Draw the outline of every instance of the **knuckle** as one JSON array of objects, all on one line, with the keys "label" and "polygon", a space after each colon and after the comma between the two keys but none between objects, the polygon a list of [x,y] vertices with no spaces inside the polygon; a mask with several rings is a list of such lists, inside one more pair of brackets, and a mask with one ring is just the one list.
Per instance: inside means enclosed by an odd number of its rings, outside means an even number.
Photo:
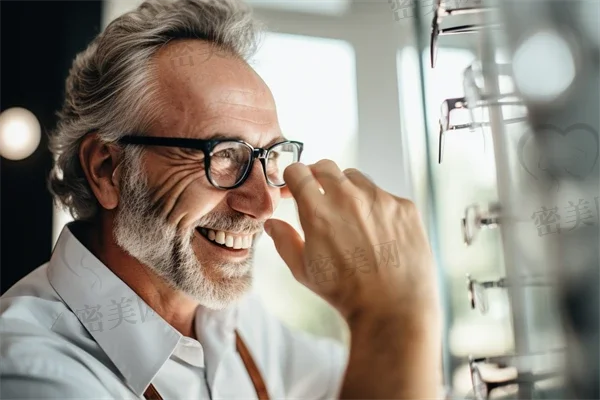
[{"label": "knuckle", "polygon": [[378,197],[378,202],[383,211],[387,214],[394,215],[409,216],[414,214],[416,210],[416,206],[411,200],[399,197],[383,191],[380,191]]},{"label": "knuckle", "polygon": [[337,165],[333,160],[329,159],[322,159],[316,162],[315,165],[318,168],[322,168],[327,169],[333,167],[337,167]]},{"label": "knuckle", "polygon": [[405,198],[395,197],[394,199],[397,206],[397,211],[404,219],[411,220],[415,218],[418,214],[418,210],[415,203],[410,200]]},{"label": "knuckle", "polygon": [[347,168],[342,172],[346,175],[355,175],[359,174],[362,175],[362,172],[359,170],[355,168]]},{"label": "knuckle", "polygon": [[412,200],[395,196],[394,196],[396,201],[400,204],[402,208],[407,210],[408,211],[412,212],[416,211],[416,206],[414,202]]},{"label": "knuckle", "polygon": [[379,203],[383,210],[387,213],[391,213],[395,212],[398,208],[399,204],[398,203],[394,198],[394,197],[387,194],[385,195],[380,195],[379,198]]}]

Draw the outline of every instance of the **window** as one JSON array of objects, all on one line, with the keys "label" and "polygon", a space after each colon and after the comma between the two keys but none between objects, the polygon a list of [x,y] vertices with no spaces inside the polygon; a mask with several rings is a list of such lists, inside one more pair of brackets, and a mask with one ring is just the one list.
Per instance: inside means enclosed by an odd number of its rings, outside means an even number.
[{"label": "window", "polygon": [[[355,165],[357,130],[357,110],[354,50],[347,42],[337,40],[269,33],[252,64],[273,92],[278,109],[280,124],[286,137],[305,142],[302,161],[309,164],[325,157],[334,160],[342,169]],[[295,327],[326,336],[339,337],[344,334],[342,322],[326,303],[296,281],[278,255],[270,238],[264,235],[256,246],[256,288],[272,311],[285,322]],[[301,232],[293,200],[289,199],[281,202],[273,217],[285,220]]]},{"label": "window", "polygon": [[335,16],[342,15],[347,12],[350,6],[350,0],[337,0],[315,1],[295,1],[289,0],[285,1],[279,0],[248,0],[248,2],[251,6],[256,7],[277,10],[282,10],[294,12],[310,13],[319,15],[330,15]]}]

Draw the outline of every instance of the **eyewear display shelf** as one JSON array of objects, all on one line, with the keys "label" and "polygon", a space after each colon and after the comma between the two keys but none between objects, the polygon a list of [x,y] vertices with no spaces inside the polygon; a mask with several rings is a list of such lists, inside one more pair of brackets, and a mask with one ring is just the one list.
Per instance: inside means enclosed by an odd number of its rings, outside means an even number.
[{"label": "eyewear display shelf", "polygon": [[[517,91],[528,111],[528,122],[524,134],[531,134],[532,151],[547,161],[535,184],[516,186],[514,169],[522,170],[524,162],[518,162],[522,147],[508,140],[509,134],[498,107],[491,109],[492,127],[501,203],[507,205],[509,217],[517,216],[529,199],[535,199],[538,210],[543,204],[548,209],[560,206],[566,228],[544,238],[543,252],[533,259],[535,264],[530,267],[544,273],[551,281],[555,281],[554,302],[549,310],[557,319],[553,328],[559,328],[555,335],[543,336],[547,345],[564,347],[561,369],[564,380],[563,390],[557,394],[564,399],[599,399],[599,307],[600,284],[598,198],[599,194],[598,139],[600,124],[599,38],[600,6],[598,2],[565,0],[537,1],[496,0],[492,3],[498,7],[500,18],[504,26],[501,35],[486,29],[482,38],[482,53],[486,60],[485,79],[493,87],[497,83],[493,49],[505,49],[513,67],[513,77]],[[522,290],[508,290],[511,294],[516,350],[524,354],[531,350],[535,342],[544,332],[535,328],[534,313],[527,313],[530,303]],[[506,272],[515,276],[527,269],[519,255],[527,250],[518,246],[531,245],[519,233],[519,226],[509,221],[503,237],[505,252],[516,268]],[[543,86],[530,85],[527,69],[552,78]],[[565,211],[564,204],[589,205],[586,209],[578,207]],[[581,210],[586,214],[581,221]]]},{"label": "eyewear display shelf", "polygon": [[[452,32],[452,14],[465,7],[473,17],[471,25],[460,25],[459,33],[477,35],[477,57],[481,67],[481,99],[494,99],[482,105],[485,125],[494,148],[488,155],[494,157],[498,198],[490,211],[501,238],[504,263],[504,286],[509,298],[514,347],[510,354],[475,354],[470,361],[474,389],[468,397],[479,399],[503,397],[507,398],[600,399],[600,351],[599,318],[600,278],[599,151],[600,111],[599,46],[600,2],[584,0],[488,0],[466,5],[459,1],[437,1],[433,23],[423,12],[432,1],[415,1],[416,30],[419,49],[428,49],[438,38],[433,32],[440,29]],[[516,370],[516,377],[509,378],[515,390],[510,396],[476,373],[475,362],[490,362]],[[518,107],[524,118],[515,123],[512,107]],[[450,377],[445,377],[449,398],[454,397]],[[545,289],[526,283],[533,280],[547,282]],[[449,115],[441,126],[452,126]],[[421,69],[433,67],[421,60]],[[512,90],[506,94],[507,79]],[[424,113],[427,119],[438,117]],[[507,95],[511,100],[502,104]]]}]

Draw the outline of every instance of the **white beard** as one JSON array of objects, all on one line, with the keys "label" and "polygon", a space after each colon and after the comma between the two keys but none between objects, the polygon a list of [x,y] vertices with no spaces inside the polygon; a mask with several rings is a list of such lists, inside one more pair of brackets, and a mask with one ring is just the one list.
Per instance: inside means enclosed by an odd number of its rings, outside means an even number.
[{"label": "white beard", "polygon": [[196,300],[203,306],[213,309],[223,309],[233,304],[249,291],[252,285],[252,270],[253,248],[250,249],[250,255],[245,261],[237,263],[208,262],[202,265],[191,246],[196,226],[219,226],[226,230],[234,227],[249,228],[249,222],[227,216],[210,214],[204,217],[186,234],[178,234],[176,229],[160,216],[158,207],[152,204],[148,184],[141,167],[141,158],[139,154],[127,154],[129,162],[124,161],[120,183],[121,197],[115,223],[114,237],[118,245],[165,280],[171,287],[182,292]]}]

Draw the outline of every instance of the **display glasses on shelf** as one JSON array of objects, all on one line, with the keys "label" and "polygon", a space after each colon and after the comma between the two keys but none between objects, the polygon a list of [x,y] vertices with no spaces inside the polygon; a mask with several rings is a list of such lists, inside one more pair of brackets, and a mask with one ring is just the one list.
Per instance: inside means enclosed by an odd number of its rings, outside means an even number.
[{"label": "display glasses on shelf", "polygon": [[[509,355],[477,358],[469,356],[469,369],[472,385],[472,398],[476,400],[486,400],[492,397],[512,398],[517,392],[528,393],[534,398],[541,398],[542,391],[555,389],[561,385],[560,379],[562,378],[558,365],[565,352],[564,347],[520,355]],[[484,377],[482,370],[495,372],[493,377],[488,376]]]},{"label": "display glasses on shelf", "polygon": [[[499,64],[495,66],[499,72],[502,84],[498,94],[487,94],[483,85],[483,79],[480,62],[475,61],[465,69],[463,76],[463,87],[465,96],[445,99],[441,105],[439,124],[438,153],[438,163],[441,163],[443,158],[445,134],[450,131],[465,129],[479,132],[484,135],[483,128],[490,126],[489,111],[490,107],[501,107],[504,123],[509,124],[527,122],[525,104],[513,90],[514,86],[510,74],[510,66],[506,64]],[[461,110],[468,111],[468,121],[461,123],[452,122],[452,116]]]},{"label": "display glasses on shelf", "polygon": [[[442,20],[447,16],[477,14],[493,10],[495,8],[479,5],[471,7],[448,8],[448,2],[441,0],[436,0],[436,6],[431,26],[430,49],[430,57],[431,67],[434,68],[435,66],[437,51],[437,42],[439,36],[452,35],[470,33],[476,33],[484,29],[484,26],[479,24],[466,24],[445,28],[440,27]],[[492,26],[500,27],[499,23]]]},{"label": "display glasses on shelf", "polygon": [[499,206],[496,204],[491,204],[488,211],[482,211],[478,204],[473,204],[466,207],[464,217],[461,221],[461,225],[464,244],[471,245],[476,237],[479,230],[483,228],[496,228],[500,221],[499,212]]},{"label": "display glasses on shelf", "polygon": [[470,274],[467,274],[467,286],[469,302],[471,309],[478,309],[482,314],[486,314],[489,310],[488,298],[486,293],[487,289],[496,288],[506,288],[513,285],[529,286],[551,286],[551,282],[543,276],[535,276],[521,277],[517,282],[510,282],[507,278],[503,278],[493,281],[478,281],[472,278]]}]

